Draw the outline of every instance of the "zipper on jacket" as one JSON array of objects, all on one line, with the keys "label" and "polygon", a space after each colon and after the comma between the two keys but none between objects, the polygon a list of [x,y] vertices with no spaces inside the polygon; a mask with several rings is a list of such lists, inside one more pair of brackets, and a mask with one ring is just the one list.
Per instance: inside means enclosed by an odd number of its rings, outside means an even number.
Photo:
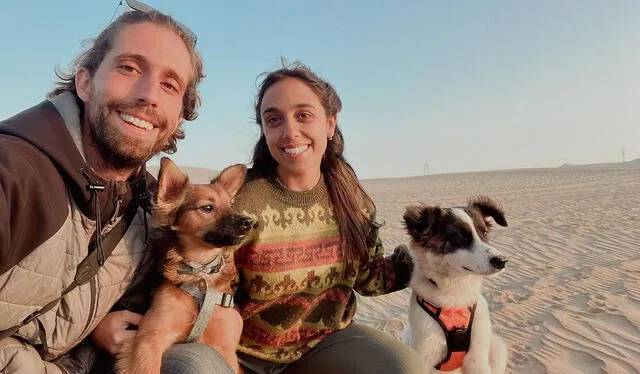
[{"label": "zipper on jacket", "polygon": [[89,183],[87,187],[94,201],[95,208],[96,236],[95,245],[95,250],[97,250],[97,261],[100,268],[104,263],[104,257],[102,245],[102,219],[100,213],[100,209],[99,196],[98,191],[104,191],[106,187],[101,184],[88,173],[84,168],[80,168],[79,172],[82,174]]}]

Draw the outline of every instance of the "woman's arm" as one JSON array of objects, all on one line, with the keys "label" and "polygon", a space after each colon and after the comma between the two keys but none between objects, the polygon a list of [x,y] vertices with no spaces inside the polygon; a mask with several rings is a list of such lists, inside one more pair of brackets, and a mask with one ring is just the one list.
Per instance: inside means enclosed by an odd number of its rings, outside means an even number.
[{"label": "woman's arm", "polygon": [[408,250],[407,246],[403,244],[396,247],[393,254],[385,257],[382,242],[379,237],[379,229],[374,229],[374,244],[369,250],[369,256],[367,260],[360,265],[354,289],[363,296],[376,296],[393,292],[406,288],[409,282],[413,268],[413,262]]}]

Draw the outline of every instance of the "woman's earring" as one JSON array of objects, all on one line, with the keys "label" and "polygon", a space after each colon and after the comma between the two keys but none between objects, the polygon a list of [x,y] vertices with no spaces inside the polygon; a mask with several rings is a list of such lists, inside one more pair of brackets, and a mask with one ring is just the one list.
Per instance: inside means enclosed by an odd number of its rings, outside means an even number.
[{"label": "woman's earring", "polygon": [[334,136],[331,136],[327,138],[329,139],[327,140],[332,141],[333,137]]}]

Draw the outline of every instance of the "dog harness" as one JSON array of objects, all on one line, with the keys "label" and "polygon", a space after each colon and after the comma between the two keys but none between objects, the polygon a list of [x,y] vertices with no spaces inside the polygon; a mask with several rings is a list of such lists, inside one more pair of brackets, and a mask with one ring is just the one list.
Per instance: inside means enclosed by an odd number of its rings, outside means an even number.
[{"label": "dog harness", "polygon": [[[196,299],[199,306],[199,312],[191,331],[185,342],[188,343],[196,342],[205,330],[215,306],[218,305],[227,308],[233,307],[233,295],[220,292],[211,287],[205,279],[201,277],[196,283],[180,283],[179,288]],[[221,270],[224,264],[224,260],[221,256],[217,256],[212,260],[205,264],[199,264],[187,261],[182,261],[181,268],[177,271],[181,274],[203,275],[217,273]]]},{"label": "dog harness", "polygon": [[444,360],[439,363],[435,368],[444,371],[451,371],[461,367],[464,358],[470,347],[471,331],[476,304],[470,307],[464,308],[449,308],[445,309],[436,306],[419,296],[417,296],[416,301],[422,308],[426,312],[437,321],[445,334],[447,347],[447,354]]}]

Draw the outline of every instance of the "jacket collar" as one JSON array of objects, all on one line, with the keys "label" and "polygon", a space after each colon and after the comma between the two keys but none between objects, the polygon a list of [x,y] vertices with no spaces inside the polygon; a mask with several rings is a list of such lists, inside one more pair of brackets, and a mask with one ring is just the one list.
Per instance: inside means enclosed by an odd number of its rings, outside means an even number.
[{"label": "jacket collar", "polygon": [[[105,223],[115,215],[123,215],[125,208],[116,213],[117,206],[127,207],[138,195],[148,200],[147,186],[156,180],[146,170],[144,166],[128,181],[121,181],[105,180],[95,173],[85,160],[82,144],[80,127],[81,108],[75,95],[71,93],[64,93],[55,97],[51,101],[47,100],[12,117],[2,122],[0,126],[0,132],[19,137],[33,145],[48,156],[59,171],[62,177],[68,185],[76,203],[86,217],[96,220],[96,207],[100,212],[101,221]],[[98,184],[105,188],[98,190],[91,190],[89,186]],[[98,197],[99,204],[95,204],[94,196]]]}]

